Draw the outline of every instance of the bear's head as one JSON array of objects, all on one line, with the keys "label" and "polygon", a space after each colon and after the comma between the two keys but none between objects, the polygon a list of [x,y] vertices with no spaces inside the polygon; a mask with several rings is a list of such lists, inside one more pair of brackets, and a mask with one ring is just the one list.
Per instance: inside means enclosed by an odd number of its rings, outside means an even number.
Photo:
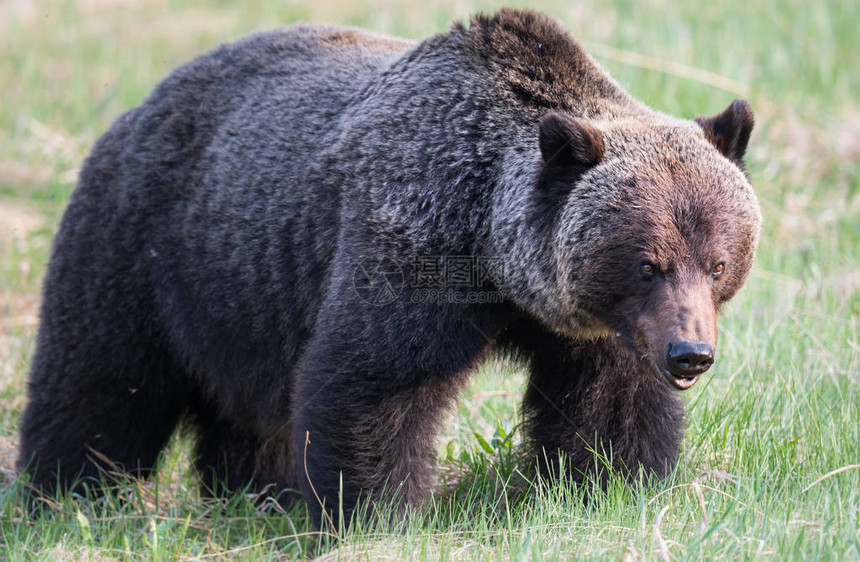
[{"label": "bear's head", "polygon": [[536,195],[544,203],[551,200],[556,211],[544,226],[552,233],[552,255],[561,310],[571,311],[560,330],[577,337],[612,336],[625,343],[677,389],[687,389],[712,365],[717,338],[716,318],[721,306],[738,293],[751,268],[761,220],[756,198],[743,170],[742,161],[753,125],[753,114],[747,101],[736,100],[721,115],[692,122],[649,113],[643,118],[618,118],[594,121],[576,119],[559,111],[544,115],[538,128],[542,160]]}]

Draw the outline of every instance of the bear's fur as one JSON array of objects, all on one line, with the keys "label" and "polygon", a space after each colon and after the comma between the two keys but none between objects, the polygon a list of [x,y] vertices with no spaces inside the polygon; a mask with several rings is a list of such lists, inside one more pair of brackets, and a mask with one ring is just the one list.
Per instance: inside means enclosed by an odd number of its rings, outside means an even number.
[{"label": "bear's fur", "polygon": [[[195,430],[197,466],[206,489],[268,486],[298,489],[319,517],[318,496],[331,511],[342,502],[347,517],[360,496],[417,505],[428,491],[435,430],[471,371],[493,350],[508,350],[527,361],[531,372],[523,406],[530,440],[545,472],[557,473],[559,453],[568,455],[567,474],[575,481],[594,468],[592,450],[606,451],[621,472],[665,475],[677,458],[684,425],[682,406],[671,385],[686,388],[713,359],[705,353],[695,365],[677,351],[682,344],[713,351],[718,308],[738,291],[750,270],[760,222],[755,196],[740,166],[753,124],[749,105],[739,100],[718,116],[692,123],[653,111],[622,90],[554,20],[534,12],[503,10],[415,44],[342,27],[298,26],[256,35],[218,49],[174,71],[141,106],[119,117],[88,157],[58,232],[45,283],[41,321],[22,426],[19,465],[40,489],[69,488],[76,477],[95,477],[103,459],[145,476],[180,421]],[[417,302],[405,292],[381,303],[361,298],[356,273],[367,260],[401,264],[404,284],[413,282],[408,265],[418,256],[504,259],[504,276],[451,288],[455,296],[485,290],[502,296],[490,302]]]}]

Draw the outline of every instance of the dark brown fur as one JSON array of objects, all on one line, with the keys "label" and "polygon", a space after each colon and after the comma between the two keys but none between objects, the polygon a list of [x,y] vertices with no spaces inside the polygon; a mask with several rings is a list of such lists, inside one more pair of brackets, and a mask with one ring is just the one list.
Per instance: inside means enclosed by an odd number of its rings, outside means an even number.
[{"label": "dark brown fur", "polygon": [[[44,289],[41,322],[22,423],[19,465],[38,487],[48,491],[98,477],[91,450],[136,473],[150,474],[169,436],[184,422],[196,439],[195,463],[206,489],[297,490],[308,503],[315,522],[322,519],[321,499],[334,521],[349,517],[359,498],[418,506],[429,489],[435,430],[471,371],[492,351],[502,348],[525,360],[530,375],[524,403],[530,446],[547,474],[558,474],[561,453],[569,458],[563,477],[578,481],[601,468],[591,451],[606,452],[611,466],[625,474],[666,475],[677,459],[683,432],[683,406],[670,385],[689,379],[678,350],[691,343],[711,348],[718,308],[741,288],[752,264],[760,218],[754,193],[740,167],[752,126],[751,109],[741,100],[716,117],[687,122],[656,112],[625,93],[555,21],[532,11],[503,10],[415,44],[339,27],[299,26],[253,36],[205,55],[173,72],[142,105],[120,117],[91,151],[57,234]],[[383,305],[363,298],[354,281],[364,261],[384,258],[408,270],[421,257],[503,258],[504,278],[449,287],[453,296],[493,293],[492,302],[435,302],[413,298],[410,287]]]}]

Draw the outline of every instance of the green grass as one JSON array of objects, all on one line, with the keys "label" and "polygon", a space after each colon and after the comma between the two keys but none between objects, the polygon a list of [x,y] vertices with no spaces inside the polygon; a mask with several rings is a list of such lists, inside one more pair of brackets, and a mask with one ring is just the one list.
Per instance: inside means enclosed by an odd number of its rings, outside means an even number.
[{"label": "green grass", "polygon": [[[529,3],[560,17],[624,86],[653,107],[686,117],[719,112],[741,91],[751,99],[759,120],[749,155],[749,173],[762,201],[765,223],[757,263],[748,285],[722,318],[719,357],[714,370],[687,395],[689,424],[682,460],[668,481],[627,487],[612,481],[608,490],[583,503],[581,490],[531,484],[516,470],[519,439],[491,441],[499,426],[515,428],[524,375],[516,366],[489,364],[474,377],[438,443],[443,489],[416,517],[394,528],[357,529],[337,542],[313,534],[300,505],[285,513],[240,495],[222,503],[200,497],[188,465],[188,443],[177,439],[165,456],[158,482],[128,486],[114,499],[86,502],[72,497],[44,507],[43,518],[29,520],[17,496],[13,469],[18,421],[34,339],[39,288],[52,236],[84,156],[98,135],[123,111],[139,103],[170,68],[218,44],[252,31],[300,21],[335,21],[415,38],[443,30],[449,22],[495,6],[486,2],[442,2],[430,7],[418,2],[198,2],[170,0],[48,2],[23,0],[0,3],[0,428],[0,559],[80,559],[275,558],[456,559],[685,558],[860,559],[860,318],[860,52],[857,41],[860,7],[854,0],[760,2],[736,0],[718,3],[618,0]],[[689,76],[691,67],[726,77],[723,89]]]}]

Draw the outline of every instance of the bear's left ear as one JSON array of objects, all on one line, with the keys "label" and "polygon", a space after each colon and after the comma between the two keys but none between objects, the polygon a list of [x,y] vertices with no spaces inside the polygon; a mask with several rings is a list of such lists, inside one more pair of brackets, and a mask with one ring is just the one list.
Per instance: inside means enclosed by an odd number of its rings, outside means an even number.
[{"label": "bear's left ear", "polygon": [[752,109],[748,101],[741,99],[735,99],[726,110],[714,117],[699,117],[695,120],[703,129],[708,140],[715,145],[718,150],[742,169],[744,165],[743,160],[754,124],[754,117]]}]

